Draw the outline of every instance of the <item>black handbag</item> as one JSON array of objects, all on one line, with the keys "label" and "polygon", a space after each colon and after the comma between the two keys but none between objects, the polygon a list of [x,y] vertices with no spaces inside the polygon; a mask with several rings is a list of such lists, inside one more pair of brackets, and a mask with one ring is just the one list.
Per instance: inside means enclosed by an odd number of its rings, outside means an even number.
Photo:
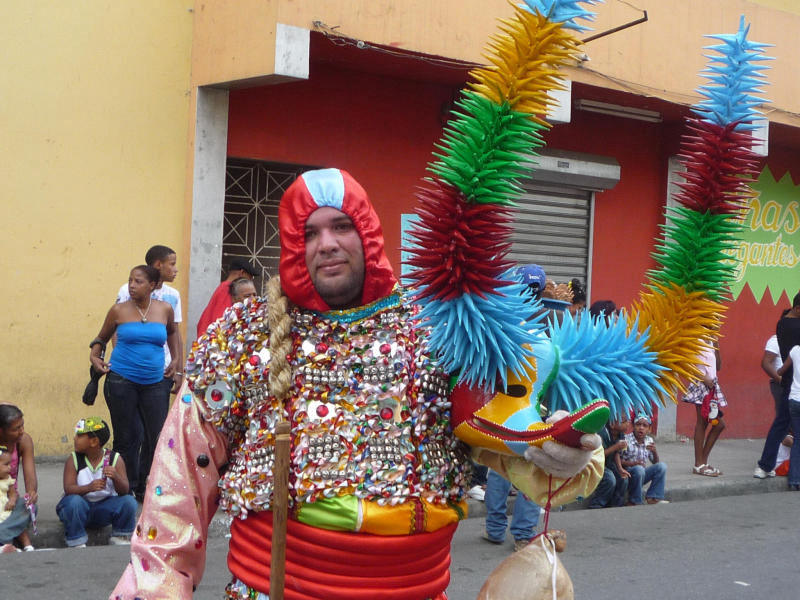
[{"label": "black handbag", "polygon": [[[89,373],[90,379],[83,392],[82,401],[86,406],[92,406],[95,402],[98,391],[99,383],[100,379],[103,377],[104,373],[96,371],[93,366],[90,365]],[[101,344],[102,346],[100,356],[101,360],[104,359],[105,351],[105,344],[97,338],[90,343],[90,349],[96,344]]]},{"label": "black handbag", "polygon": [[89,372],[90,380],[86,386],[82,397],[82,401],[85,405],[92,406],[95,402],[98,391],[99,381],[102,378],[104,374],[95,370],[91,365]]}]

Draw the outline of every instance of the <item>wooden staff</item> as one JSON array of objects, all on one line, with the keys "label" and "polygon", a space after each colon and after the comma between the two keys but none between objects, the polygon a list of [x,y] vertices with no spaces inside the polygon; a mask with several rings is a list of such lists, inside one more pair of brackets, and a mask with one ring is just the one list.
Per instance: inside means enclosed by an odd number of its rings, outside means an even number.
[{"label": "wooden staff", "polygon": [[284,405],[292,384],[292,371],[288,359],[292,344],[290,334],[292,321],[288,314],[288,299],[283,293],[280,284],[280,277],[271,277],[267,284],[268,316],[270,331],[270,360],[269,383],[270,390],[282,408],[280,412],[281,418],[275,429],[275,447],[273,473],[273,497],[271,506],[273,517],[270,575],[270,600],[283,600],[284,596],[289,490],[288,485],[290,462],[290,437],[291,427],[284,414]]},{"label": "wooden staff", "polygon": [[290,445],[290,423],[286,421],[280,421],[276,426],[274,463],[273,474],[273,499],[272,503],[273,521],[270,575],[270,589],[269,594],[270,600],[284,600],[286,538],[288,515],[288,488]]}]

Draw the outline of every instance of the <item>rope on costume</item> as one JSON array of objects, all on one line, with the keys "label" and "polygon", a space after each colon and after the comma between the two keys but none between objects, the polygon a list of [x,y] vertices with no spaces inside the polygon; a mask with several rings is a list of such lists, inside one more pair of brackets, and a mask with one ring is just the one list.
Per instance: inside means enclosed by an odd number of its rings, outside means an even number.
[{"label": "rope on costume", "polygon": [[554,491],[552,491],[552,475],[548,475],[548,495],[547,502],[544,508],[545,512],[545,518],[544,527],[541,535],[546,534],[549,530],[549,519],[552,506],[552,500],[569,482],[572,478],[568,478]]},{"label": "rope on costume", "polygon": [[292,320],[288,313],[289,302],[281,287],[279,276],[274,276],[267,282],[268,323],[270,330],[269,348],[270,352],[269,373],[269,379],[270,389],[275,398],[281,402],[285,399],[292,384],[292,371],[287,357],[291,351],[291,339],[290,335]]}]

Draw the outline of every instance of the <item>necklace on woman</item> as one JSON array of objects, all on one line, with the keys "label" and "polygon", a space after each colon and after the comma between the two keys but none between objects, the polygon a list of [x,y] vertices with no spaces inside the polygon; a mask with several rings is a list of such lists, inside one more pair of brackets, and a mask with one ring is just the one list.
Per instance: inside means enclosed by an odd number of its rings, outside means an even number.
[{"label": "necklace on woman", "polygon": [[141,322],[143,323],[147,323],[147,315],[152,302],[152,297],[150,297],[149,300],[148,305],[145,311],[143,313],[142,311],[134,301],[134,305],[141,316]]}]

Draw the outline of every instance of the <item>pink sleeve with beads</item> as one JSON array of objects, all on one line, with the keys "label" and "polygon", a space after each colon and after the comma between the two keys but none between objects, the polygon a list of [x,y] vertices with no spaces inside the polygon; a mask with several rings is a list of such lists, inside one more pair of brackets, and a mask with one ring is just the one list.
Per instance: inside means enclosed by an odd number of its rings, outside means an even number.
[{"label": "pink sleeve with beads", "polygon": [[131,600],[138,596],[149,599],[190,600],[195,586],[199,583],[204,571],[208,526],[217,509],[218,483],[221,468],[228,460],[226,438],[201,414],[201,407],[184,383],[171,409],[161,433],[148,481],[147,493],[131,546],[131,561],[111,595],[110,600]]}]

